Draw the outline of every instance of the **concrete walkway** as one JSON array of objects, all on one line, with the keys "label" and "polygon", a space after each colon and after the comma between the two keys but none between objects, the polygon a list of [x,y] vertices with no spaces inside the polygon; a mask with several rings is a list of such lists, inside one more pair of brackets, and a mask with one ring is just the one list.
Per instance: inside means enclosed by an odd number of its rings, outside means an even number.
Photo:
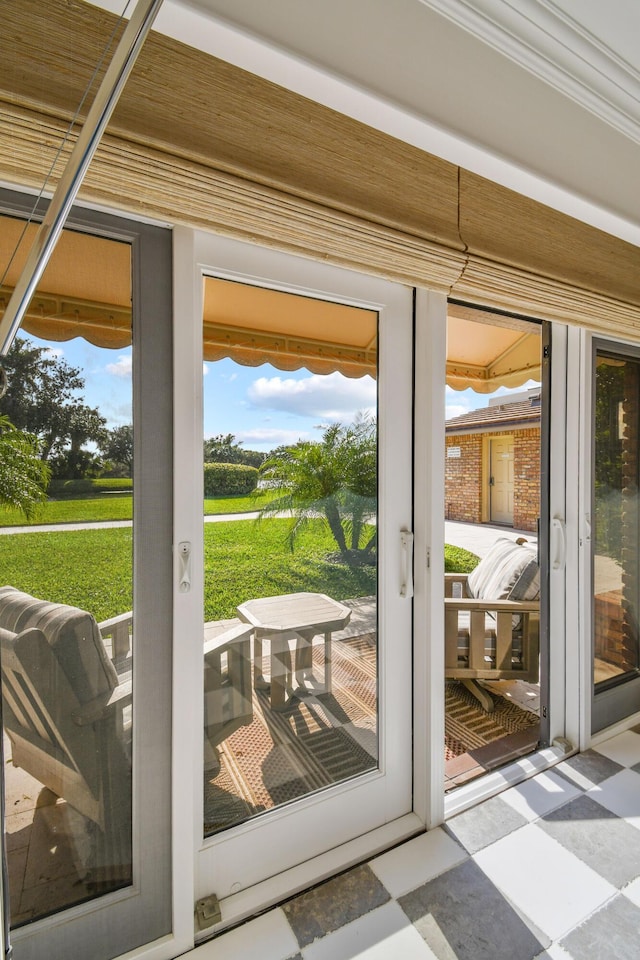
[{"label": "concrete walkway", "polygon": [[[514,540],[521,536],[526,538],[529,542],[535,544],[537,540],[536,536],[530,532],[514,530],[510,528],[499,526],[469,524],[455,521],[445,521],[445,543],[464,548],[481,557],[485,555],[498,537],[508,537]],[[133,521],[127,520],[118,521],[101,521],[78,523],[65,523],[0,527],[0,535],[55,532],[131,527]],[[204,523],[210,523],[257,519],[259,512],[211,515],[204,517]]]},{"label": "concrete walkway", "polygon": [[515,540],[523,536],[532,546],[537,544],[537,534],[527,531],[519,531],[509,527],[481,524],[471,524],[454,521],[445,521],[445,543],[460,547],[468,550],[480,557],[484,557],[490,548],[497,539],[504,537]]},{"label": "concrete walkway", "polygon": [[[100,521],[73,523],[67,523],[32,525],[0,527],[0,535],[31,533],[56,532],[131,527],[132,520],[117,520],[115,521]],[[203,518],[205,523],[254,519],[260,516],[258,512],[247,513],[208,515]]]}]

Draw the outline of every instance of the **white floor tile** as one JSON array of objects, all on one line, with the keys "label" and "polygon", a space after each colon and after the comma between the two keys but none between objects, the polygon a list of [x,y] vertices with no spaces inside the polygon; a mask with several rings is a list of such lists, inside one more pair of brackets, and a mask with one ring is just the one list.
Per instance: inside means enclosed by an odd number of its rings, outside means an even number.
[{"label": "white floor tile", "polygon": [[436,828],[374,859],[369,865],[392,896],[398,897],[411,891],[444,872],[469,856],[460,846],[440,828]]},{"label": "white floor tile", "polygon": [[397,903],[392,901],[306,947],[302,952],[303,960],[438,960],[408,919]]},{"label": "white floor tile", "polygon": [[632,731],[626,731],[592,748],[596,751],[625,766],[629,767],[640,762],[640,735]]},{"label": "white floor tile", "polygon": [[637,906],[640,907],[640,877],[623,888],[622,893]]},{"label": "white floor tile", "polygon": [[500,798],[528,820],[532,821],[546,814],[581,794],[579,789],[553,772],[547,772],[538,775],[500,794]]},{"label": "white floor tile", "polygon": [[626,769],[605,780],[602,784],[592,787],[586,794],[619,816],[624,818],[633,826],[640,829],[640,775],[634,771]]},{"label": "white floor tile", "polygon": [[196,960],[284,960],[300,951],[298,943],[281,909],[275,909],[201,946],[190,954]]},{"label": "white floor tile", "polygon": [[574,958],[564,949],[558,944],[553,944],[542,954],[535,960],[574,960]]},{"label": "white floor tile", "polygon": [[510,902],[552,940],[558,939],[614,895],[616,889],[533,824],[529,824],[474,855],[474,860]]}]

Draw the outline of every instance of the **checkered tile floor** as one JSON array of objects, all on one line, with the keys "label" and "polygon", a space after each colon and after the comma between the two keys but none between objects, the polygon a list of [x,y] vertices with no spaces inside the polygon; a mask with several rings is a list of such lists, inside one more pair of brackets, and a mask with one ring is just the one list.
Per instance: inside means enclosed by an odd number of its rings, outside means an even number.
[{"label": "checkered tile floor", "polygon": [[434,960],[628,960],[640,956],[640,725],[449,820],[445,827],[435,829],[341,875],[198,948],[192,955],[197,960]]}]

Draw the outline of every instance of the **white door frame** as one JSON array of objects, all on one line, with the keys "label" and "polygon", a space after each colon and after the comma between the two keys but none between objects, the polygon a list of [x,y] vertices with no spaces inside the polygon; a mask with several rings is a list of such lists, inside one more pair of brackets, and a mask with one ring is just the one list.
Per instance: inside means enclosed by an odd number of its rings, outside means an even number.
[{"label": "white door frame", "polygon": [[[174,230],[175,369],[176,396],[175,463],[175,543],[191,543],[191,591],[178,591],[178,560],[175,571],[175,704],[186,704],[185,715],[176,709],[177,762],[195,798],[189,819],[192,831],[190,849],[196,852],[196,878],[189,888],[196,899],[215,892],[222,901],[223,921],[217,930],[419,830],[422,822],[411,812],[411,629],[411,602],[399,597],[401,567],[400,529],[412,529],[411,476],[411,411],[412,407],[411,326],[412,293],[410,288],[300,257],[185,228]],[[379,696],[383,714],[386,702],[396,704],[387,732],[380,731],[380,769],[296,802],[295,821],[290,808],[273,811],[219,835],[202,840],[202,742],[193,743],[193,730],[202,730],[202,616],[204,589],[202,537],[202,318],[203,274],[252,282],[378,310],[382,314],[379,357],[379,433],[390,454],[379,458],[380,498],[394,505],[393,519],[385,520],[381,510],[379,559],[380,581],[395,585],[394,592],[380,592],[378,599],[380,636],[407,634],[407,644],[382,647]],[[269,879],[262,879],[261,858],[285,871]],[[243,890],[233,893],[235,870],[241,872]],[[269,853],[257,854],[257,842],[274,845]],[[331,829],[333,849],[328,851],[322,833]],[[295,840],[295,831],[309,840],[306,848]],[[183,805],[174,794],[176,818]]]},{"label": "white door frame", "polygon": [[415,588],[414,605],[414,810],[429,828],[442,823],[444,818],[444,708],[445,700],[444,677],[444,527],[445,505],[445,390],[447,299],[445,294],[417,289],[415,310],[414,519],[415,548],[414,561]]}]

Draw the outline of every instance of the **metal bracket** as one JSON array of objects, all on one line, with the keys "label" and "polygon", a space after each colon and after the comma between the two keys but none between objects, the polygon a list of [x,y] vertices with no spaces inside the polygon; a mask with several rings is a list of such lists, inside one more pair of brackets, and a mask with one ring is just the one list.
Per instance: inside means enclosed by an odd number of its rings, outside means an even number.
[{"label": "metal bracket", "polygon": [[195,913],[197,926],[200,931],[207,929],[221,922],[222,918],[220,906],[218,898],[214,893],[195,902]]}]

